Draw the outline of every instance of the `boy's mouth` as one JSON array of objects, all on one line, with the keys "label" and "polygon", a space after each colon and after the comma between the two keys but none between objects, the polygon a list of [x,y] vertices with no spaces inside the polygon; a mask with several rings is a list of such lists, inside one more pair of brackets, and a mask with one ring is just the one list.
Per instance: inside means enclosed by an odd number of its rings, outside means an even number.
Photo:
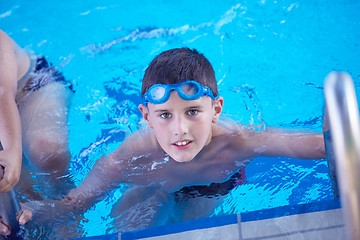
[{"label": "boy's mouth", "polygon": [[184,141],[180,141],[173,143],[174,146],[178,148],[183,148],[181,149],[186,148],[190,145],[190,143],[193,141],[186,140],[182,140]]}]

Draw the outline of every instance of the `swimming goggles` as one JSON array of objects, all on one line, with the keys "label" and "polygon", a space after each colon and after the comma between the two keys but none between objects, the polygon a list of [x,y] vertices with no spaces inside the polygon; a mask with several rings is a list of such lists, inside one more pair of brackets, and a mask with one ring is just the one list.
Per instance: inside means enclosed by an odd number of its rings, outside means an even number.
[{"label": "swimming goggles", "polygon": [[201,84],[193,80],[186,80],[182,82],[175,84],[156,84],[150,87],[148,91],[144,94],[143,99],[145,107],[149,102],[153,104],[161,104],[166,102],[169,98],[172,90],[176,90],[181,98],[185,100],[194,100],[198,99],[203,96],[208,96],[214,100],[216,99],[213,94],[209,87],[201,85]]}]

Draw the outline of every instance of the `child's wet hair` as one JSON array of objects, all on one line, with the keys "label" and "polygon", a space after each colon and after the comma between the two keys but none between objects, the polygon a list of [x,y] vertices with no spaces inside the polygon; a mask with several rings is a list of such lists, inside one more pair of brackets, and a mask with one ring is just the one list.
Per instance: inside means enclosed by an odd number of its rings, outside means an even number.
[{"label": "child's wet hair", "polygon": [[143,78],[141,95],[144,95],[152,85],[159,84],[172,84],[179,83],[185,80],[194,80],[205,86],[208,86],[212,91],[215,97],[218,95],[217,84],[214,71],[212,66],[205,56],[194,49],[192,50],[188,48],[175,48],[163,52],[154,58],[146,70]]}]

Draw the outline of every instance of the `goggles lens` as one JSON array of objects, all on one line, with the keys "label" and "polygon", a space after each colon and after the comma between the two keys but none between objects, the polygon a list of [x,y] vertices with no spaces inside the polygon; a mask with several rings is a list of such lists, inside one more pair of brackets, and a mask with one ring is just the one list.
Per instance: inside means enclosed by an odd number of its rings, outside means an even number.
[{"label": "goggles lens", "polygon": [[148,95],[149,99],[159,100],[160,99],[164,97],[166,92],[166,89],[162,86],[157,86],[153,88],[152,88],[148,91]]},{"label": "goggles lens", "polygon": [[184,84],[180,85],[182,93],[183,93],[188,96],[190,96],[188,97],[194,96],[199,94],[200,90],[196,84],[189,82],[184,82]]},{"label": "goggles lens", "polygon": [[177,84],[156,84],[150,87],[147,93],[145,93],[143,98],[145,107],[149,101],[151,104],[161,104],[166,102],[169,98],[172,90],[176,90],[181,98],[185,100],[194,100],[206,95],[210,97],[214,100],[216,99],[213,94],[209,87],[204,86],[197,82],[192,80],[187,80]]}]

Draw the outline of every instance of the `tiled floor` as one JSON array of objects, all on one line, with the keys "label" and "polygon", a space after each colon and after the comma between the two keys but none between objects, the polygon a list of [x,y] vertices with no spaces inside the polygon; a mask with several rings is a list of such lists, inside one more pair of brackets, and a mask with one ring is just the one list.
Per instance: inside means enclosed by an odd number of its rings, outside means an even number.
[{"label": "tiled floor", "polygon": [[242,229],[239,239],[248,240],[262,239],[271,240],[290,239],[299,240],[303,239],[310,240],[308,239],[314,240],[319,239],[334,240],[336,239],[343,240],[345,235],[341,209],[334,209],[325,211],[300,214],[268,219],[240,223]]},{"label": "tiled floor", "polygon": [[237,215],[231,215],[202,219],[170,225],[119,234],[119,239],[124,240],[136,239],[159,240],[197,240],[204,239],[249,240],[281,240],[285,239],[296,240],[307,239],[315,240],[319,239],[330,240],[343,240],[345,235],[340,204],[337,198],[331,201],[291,206],[279,207],[279,208],[246,213]]}]

